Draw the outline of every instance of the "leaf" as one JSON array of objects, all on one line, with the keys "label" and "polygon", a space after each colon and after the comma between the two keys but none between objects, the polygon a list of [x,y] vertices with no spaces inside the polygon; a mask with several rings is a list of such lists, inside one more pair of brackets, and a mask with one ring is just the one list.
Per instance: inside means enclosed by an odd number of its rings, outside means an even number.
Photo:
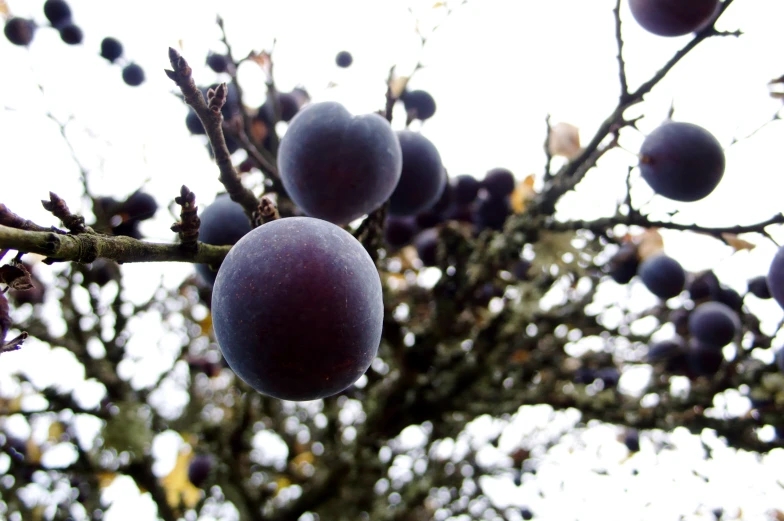
[{"label": "leaf", "polygon": [[5,17],[9,17],[10,16],[10,12],[6,1],[4,0],[0,0],[0,15],[1,15]]},{"label": "leaf", "polygon": [[579,130],[576,126],[567,123],[558,123],[551,128],[548,140],[548,148],[551,155],[565,157],[570,160],[578,156],[583,151],[580,145]]},{"label": "leaf", "polygon": [[98,482],[99,487],[103,489],[109,487],[114,481],[117,476],[117,473],[107,472],[102,472],[97,474]]},{"label": "leaf", "polygon": [[279,476],[276,480],[275,482],[277,486],[274,496],[277,496],[280,492],[282,490],[285,488],[289,487],[292,483],[287,477],[283,476]]},{"label": "leaf", "polygon": [[442,7],[446,7],[446,3],[441,1],[435,3],[434,4],[432,7],[434,9],[440,8]]},{"label": "leaf", "polygon": [[393,77],[389,82],[388,86],[394,98],[398,98],[401,96],[405,89],[409,80],[408,76],[402,76],[398,77]]},{"label": "leaf", "polygon": [[754,249],[756,245],[750,242],[743,239],[738,238],[738,236],[734,234],[726,233],[722,233],[721,236],[726,243],[733,248],[735,252],[746,250],[750,251]]},{"label": "leaf", "polygon": [[657,228],[651,228],[646,230],[634,238],[638,245],[638,250],[641,261],[642,260],[662,252],[664,248],[663,239]]},{"label": "leaf", "polygon": [[534,189],[535,176],[532,173],[516,186],[510,198],[510,201],[513,211],[518,214],[524,212],[528,202],[533,199],[537,192]]},{"label": "leaf", "polygon": [[49,425],[48,434],[48,442],[55,443],[59,442],[60,438],[64,433],[64,429],[62,423],[56,421]]},{"label": "leaf", "polygon": [[201,497],[202,491],[191,483],[188,478],[188,469],[191,460],[194,456],[194,452],[186,446],[180,449],[174,468],[168,475],[161,479],[161,483],[166,493],[167,503],[172,507],[177,507],[183,505],[188,508],[192,508],[197,504]]},{"label": "leaf", "polygon": [[208,312],[204,319],[198,322],[201,331],[201,335],[208,336],[212,330],[212,316],[210,312]]}]

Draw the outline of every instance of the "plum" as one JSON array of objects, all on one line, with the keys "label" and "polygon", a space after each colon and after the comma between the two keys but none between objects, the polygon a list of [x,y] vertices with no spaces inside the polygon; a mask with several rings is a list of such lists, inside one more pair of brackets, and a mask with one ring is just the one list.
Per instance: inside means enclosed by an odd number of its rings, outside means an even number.
[{"label": "plum", "polygon": [[375,356],[380,342],[384,311],[381,282],[375,265],[365,249],[350,233],[326,221],[307,217],[290,217],[269,222],[249,232],[236,243],[223,261],[214,286],[211,305],[215,335],[225,360],[237,376],[261,393],[280,399],[300,401],[319,399],[339,393],[354,383],[367,369]]},{"label": "plum", "polygon": [[645,138],[640,150],[640,169],[643,178],[656,193],[670,199],[683,202],[692,202],[705,198],[717,187],[723,176],[725,168],[725,158],[723,150],[717,139],[709,132],[703,128],[690,123],[676,122],[665,122]]},{"label": "plum", "polygon": [[402,171],[399,181],[390,198],[390,214],[400,216],[411,216],[429,209],[434,206],[439,199],[446,186],[446,173],[444,169],[437,149],[431,141],[419,133],[404,130],[397,133],[402,153]]},{"label": "plum", "polygon": [[380,207],[392,194],[401,177],[402,154],[399,142],[387,121],[377,114],[354,117],[341,105],[335,102],[323,102],[309,105],[301,110],[292,120],[280,144],[278,162],[281,179],[290,199],[308,215],[339,224],[346,224]]},{"label": "plum", "polygon": [[705,344],[721,347],[731,342],[740,330],[740,321],[738,315],[724,303],[710,301],[699,305],[690,315],[688,325],[690,334]]},{"label": "plum", "polygon": [[638,274],[647,288],[655,295],[664,300],[677,296],[683,291],[685,283],[685,272],[680,264],[674,259],[663,254],[658,254],[644,260],[640,265],[638,270]]},{"label": "plum", "polygon": [[632,14],[636,21],[646,30],[654,34],[667,37],[684,35],[695,31],[705,26],[713,17],[719,4],[719,0],[629,0],[629,6]]},{"label": "plum", "polygon": [[[213,203],[206,207],[200,216],[199,240],[207,244],[216,245],[233,245],[241,238],[251,230],[251,224],[241,205],[231,200],[229,194],[220,194]],[[217,274],[207,264],[199,264],[195,268],[203,280],[209,284],[214,284]]]}]

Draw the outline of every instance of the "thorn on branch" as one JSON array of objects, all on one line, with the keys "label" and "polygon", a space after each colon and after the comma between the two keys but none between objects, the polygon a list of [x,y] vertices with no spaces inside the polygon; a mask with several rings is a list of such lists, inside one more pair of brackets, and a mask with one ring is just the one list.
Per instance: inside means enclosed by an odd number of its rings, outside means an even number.
[{"label": "thorn on branch", "polygon": [[49,192],[50,197],[50,201],[42,200],[42,206],[60,220],[71,233],[77,234],[86,232],[85,222],[82,216],[72,214],[64,200],[52,192]]},{"label": "thorn on branch", "polygon": [[259,220],[258,226],[262,225],[280,218],[277,206],[269,196],[263,196],[260,201],[258,208]]},{"label": "thorn on branch", "polygon": [[181,244],[184,248],[196,250],[198,241],[200,223],[200,219],[197,214],[197,209],[195,201],[195,194],[188,189],[187,186],[183,185],[180,192],[180,196],[175,198],[175,202],[181,206],[180,220],[171,227],[171,230],[178,233]]}]

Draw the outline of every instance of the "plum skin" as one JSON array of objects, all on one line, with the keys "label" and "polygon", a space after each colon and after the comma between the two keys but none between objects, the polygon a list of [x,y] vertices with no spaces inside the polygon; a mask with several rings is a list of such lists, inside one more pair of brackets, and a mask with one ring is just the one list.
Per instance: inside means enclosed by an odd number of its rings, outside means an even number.
[{"label": "plum skin", "polygon": [[[199,241],[212,245],[232,245],[251,230],[250,222],[241,205],[231,200],[229,194],[220,194],[213,203],[206,207],[200,216]],[[211,270],[207,264],[198,264],[195,269],[206,283],[214,284],[217,275],[216,271]]]},{"label": "plum skin", "polygon": [[383,307],[381,282],[374,263],[362,245],[346,231],[326,221],[305,217],[290,217],[276,220],[254,229],[237,242],[222,263],[213,289],[212,306],[214,330],[223,355],[231,369],[243,380],[259,392],[276,398],[299,401],[319,399],[339,393],[351,385],[366,371],[376,354],[381,338]]},{"label": "plum skin", "polygon": [[669,37],[685,35],[700,29],[710,20],[717,10],[718,0],[629,0],[629,6],[632,14],[638,24],[648,31],[656,35]]},{"label": "plum skin", "polygon": [[774,257],[767,276],[767,282],[770,294],[783,309],[784,307],[784,247],[781,247]]},{"label": "plum skin", "polygon": [[685,284],[685,272],[680,264],[674,259],[663,254],[658,254],[645,260],[639,265],[638,274],[647,288],[655,295],[664,300],[677,296],[683,291]]},{"label": "plum skin", "polygon": [[353,117],[343,106],[335,102],[309,104],[293,118],[281,142],[278,155],[279,172],[285,189],[293,202],[308,215],[337,224],[346,224],[380,207],[391,195],[399,181],[402,168],[402,154],[399,142],[387,120],[376,114]]},{"label": "plum skin", "polygon": [[402,151],[402,172],[399,181],[390,198],[389,211],[391,215],[400,216],[411,216],[427,210],[436,204],[446,187],[447,181],[446,171],[444,170],[438,150],[430,140],[420,134],[406,130],[396,132]]},{"label": "plum skin", "polygon": [[725,158],[723,150],[717,139],[709,132],[703,128],[693,124],[680,122],[667,122],[657,128],[644,140],[640,150],[640,168],[642,176],[655,192],[670,199],[683,202],[692,202],[705,198],[717,187],[723,176],[725,168]]},{"label": "plum skin", "polygon": [[731,342],[740,329],[740,322],[736,313],[728,306],[722,303],[712,301],[701,304],[691,313],[688,323],[690,333],[701,342],[705,344],[721,347]]}]

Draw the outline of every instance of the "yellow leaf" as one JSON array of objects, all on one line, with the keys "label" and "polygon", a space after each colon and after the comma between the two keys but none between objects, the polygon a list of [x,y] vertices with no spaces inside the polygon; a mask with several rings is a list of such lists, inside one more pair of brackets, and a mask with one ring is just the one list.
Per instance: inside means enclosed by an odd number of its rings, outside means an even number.
[{"label": "yellow leaf", "polygon": [[568,123],[558,123],[551,128],[548,143],[548,147],[551,155],[556,156],[562,156],[571,160],[578,156],[582,150],[580,145],[579,130],[577,127]]},{"label": "yellow leaf", "polygon": [[527,204],[536,195],[536,191],[534,189],[535,176],[531,174],[518,184],[511,195],[510,200],[513,211],[518,214],[524,212]]},{"label": "yellow leaf", "polygon": [[7,4],[5,0],[0,0],[0,15],[7,17],[10,15],[10,12]]},{"label": "yellow leaf", "polygon": [[437,2],[431,7],[434,9],[447,6],[446,5],[446,3],[441,1]]},{"label": "yellow leaf", "polygon": [[162,485],[166,492],[167,501],[171,507],[176,507],[182,505],[192,509],[198,502],[201,497],[202,491],[191,483],[188,478],[188,468],[194,453],[186,449],[180,449],[175,465],[171,472],[161,480]]},{"label": "yellow leaf", "polygon": [[205,318],[199,322],[200,329],[202,335],[208,336],[212,329],[212,318],[211,313],[208,312]]},{"label": "yellow leaf", "polygon": [[292,484],[290,480],[284,476],[280,476],[276,479],[276,483],[277,487],[274,495],[277,496],[280,492],[283,489],[288,487]]},{"label": "yellow leaf", "polygon": [[57,443],[64,432],[63,425],[59,422],[54,422],[49,426],[48,433],[48,440],[53,443]]},{"label": "yellow leaf", "polygon": [[40,463],[42,452],[39,446],[31,438],[26,441],[26,457],[30,462],[35,463]]},{"label": "yellow leaf", "polygon": [[405,89],[409,80],[409,78],[405,76],[401,76],[399,77],[395,77],[391,79],[388,86],[394,98],[398,98],[401,96]]},{"label": "yellow leaf", "polygon": [[721,236],[726,243],[733,248],[735,252],[743,250],[747,250],[752,251],[756,246],[756,245],[745,240],[738,238],[737,235],[728,233],[722,233]]},{"label": "yellow leaf", "polygon": [[315,461],[315,457],[312,452],[306,451],[296,456],[292,461],[294,465],[298,466],[306,463],[311,464]]},{"label": "yellow leaf", "polygon": [[107,472],[97,473],[99,487],[103,489],[108,487],[112,484],[115,479],[117,475],[115,473]]},{"label": "yellow leaf", "polygon": [[651,228],[646,230],[641,234],[635,237],[635,242],[637,242],[639,255],[641,260],[645,260],[647,258],[662,252],[664,248],[663,239],[657,228]]}]

